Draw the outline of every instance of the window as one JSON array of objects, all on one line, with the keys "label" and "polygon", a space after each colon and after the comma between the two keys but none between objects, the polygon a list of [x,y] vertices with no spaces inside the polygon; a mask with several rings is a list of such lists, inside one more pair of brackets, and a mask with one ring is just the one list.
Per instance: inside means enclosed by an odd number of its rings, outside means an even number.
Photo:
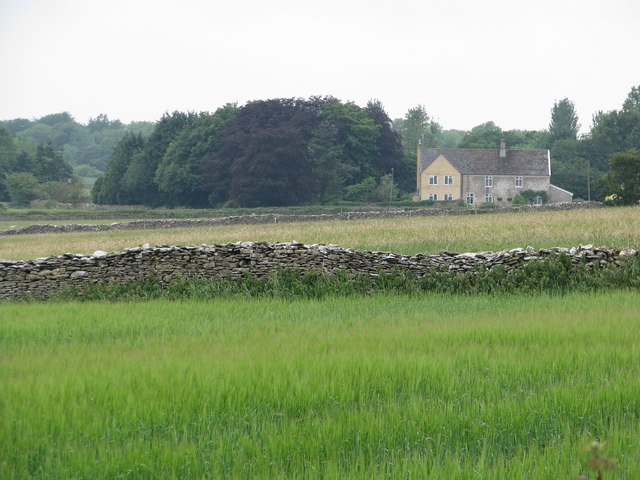
[{"label": "window", "polygon": [[437,175],[429,175],[429,185],[437,185],[438,183],[438,179]]},{"label": "window", "polygon": [[449,200],[449,201],[453,200],[452,195],[453,194],[444,194],[444,199],[445,201]]},{"label": "window", "polygon": [[486,195],[485,193],[485,202],[488,203],[493,203],[493,195],[491,193],[487,193]]},{"label": "window", "polygon": [[438,200],[437,195],[432,193],[433,194],[429,194],[428,199],[431,200],[436,201]]},{"label": "window", "polygon": [[474,202],[474,197],[473,193],[468,193],[466,199],[467,204],[472,205]]},{"label": "window", "polygon": [[516,176],[515,179],[515,187],[523,187],[523,177],[521,176]]},{"label": "window", "polygon": [[492,187],[493,185],[493,178],[491,175],[487,175],[486,177],[485,175],[485,187]]},{"label": "window", "polygon": [[448,185],[449,186],[453,185],[453,176],[451,175],[445,175],[444,178],[444,185]]},{"label": "window", "polygon": [[534,197],[533,202],[534,205],[539,206],[543,204],[542,196],[538,195]]}]

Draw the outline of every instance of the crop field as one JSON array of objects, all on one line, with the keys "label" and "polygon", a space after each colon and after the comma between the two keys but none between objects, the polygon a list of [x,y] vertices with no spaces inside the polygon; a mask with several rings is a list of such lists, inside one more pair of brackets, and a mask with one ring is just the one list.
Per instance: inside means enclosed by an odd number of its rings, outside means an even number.
[{"label": "crop field", "polygon": [[640,349],[638,295],[630,291],[597,295],[480,297],[431,296],[420,298],[378,296],[316,302],[234,299],[197,303],[159,302],[128,304],[1,304],[0,375],[2,382],[2,428],[0,432],[0,478],[569,478],[583,471],[582,446],[595,439],[609,440],[608,454],[618,459],[619,469],[612,478],[640,479]]},{"label": "crop field", "polygon": [[547,248],[558,246],[576,246],[582,244],[607,245],[618,247],[638,247],[640,243],[640,207],[586,210],[431,217],[418,217],[349,221],[328,221],[318,222],[223,226],[165,230],[108,231],[97,234],[90,232],[43,235],[0,236],[0,258],[15,260],[57,255],[68,252],[90,254],[97,250],[118,251],[143,244],[158,245],[163,244],[194,245],[249,241],[290,242],[337,244],[346,248],[388,251],[406,254],[423,252],[434,253],[445,250],[457,252],[482,251],[499,251],[506,248],[524,247]]},{"label": "crop field", "polygon": [[[220,478],[569,479],[586,474],[584,444],[606,440],[606,456],[617,458],[618,470],[604,473],[604,479],[640,479],[640,292],[621,288],[596,293],[459,295],[441,294],[329,296],[319,300],[232,297],[209,300],[155,300],[143,302],[58,301],[47,303],[0,303],[0,479],[100,478],[185,479]],[[71,251],[118,250],[140,244],[195,244],[253,240],[333,243],[348,247],[409,253],[446,250],[481,251],[531,245],[537,248],[593,243],[636,248],[640,245],[640,207],[586,211],[270,225],[0,237],[0,258],[32,258]]]}]

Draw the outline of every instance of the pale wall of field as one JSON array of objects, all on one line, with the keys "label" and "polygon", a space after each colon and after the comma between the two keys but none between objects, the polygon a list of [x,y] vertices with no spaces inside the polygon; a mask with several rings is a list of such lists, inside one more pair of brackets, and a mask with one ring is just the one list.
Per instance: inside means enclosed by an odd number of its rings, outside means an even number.
[{"label": "pale wall of field", "polygon": [[123,284],[151,279],[167,284],[186,278],[234,277],[248,275],[258,278],[272,275],[282,269],[292,270],[302,273],[313,271],[321,273],[375,276],[382,274],[409,273],[420,279],[433,271],[463,273],[476,272],[480,267],[489,270],[499,266],[508,271],[523,268],[531,261],[548,259],[560,255],[568,255],[574,265],[584,263],[589,267],[620,266],[627,258],[638,254],[637,250],[587,246],[569,249],[563,248],[536,250],[531,247],[475,254],[470,253],[458,254],[447,252],[433,255],[419,254],[411,256],[384,252],[359,251],[332,246],[294,243],[278,244],[241,242],[233,244],[195,247],[171,246],[133,248],[117,253],[98,252],[90,256],[69,254],[29,261],[0,261],[0,299],[16,298],[28,295],[42,297],[54,292],[74,288],[81,290],[92,284]]}]

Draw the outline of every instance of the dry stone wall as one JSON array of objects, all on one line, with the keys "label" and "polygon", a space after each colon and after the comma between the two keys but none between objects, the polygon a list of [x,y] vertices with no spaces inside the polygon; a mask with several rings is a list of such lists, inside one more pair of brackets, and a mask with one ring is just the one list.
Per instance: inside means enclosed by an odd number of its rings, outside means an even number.
[{"label": "dry stone wall", "polygon": [[524,266],[527,262],[562,254],[568,255],[574,264],[585,262],[589,265],[619,265],[626,257],[639,254],[636,250],[605,247],[583,246],[572,248],[535,249],[531,247],[510,249],[497,252],[463,253],[444,252],[433,254],[402,255],[388,252],[360,251],[342,248],[335,245],[306,245],[299,243],[285,243],[242,242],[221,245],[136,247],[113,253],[98,251],[91,255],[68,254],[24,261],[0,260],[0,299],[9,299],[30,296],[45,297],[51,292],[73,288],[81,289],[93,283],[121,283],[154,278],[165,284],[180,278],[196,277],[209,278],[218,276],[233,277],[246,273],[256,277],[263,277],[283,268],[296,270],[302,273],[312,270],[331,274],[339,271],[354,274],[376,275],[396,271],[409,272],[419,277],[431,271],[463,273],[473,271],[482,265],[490,269],[500,264],[508,271]]}]

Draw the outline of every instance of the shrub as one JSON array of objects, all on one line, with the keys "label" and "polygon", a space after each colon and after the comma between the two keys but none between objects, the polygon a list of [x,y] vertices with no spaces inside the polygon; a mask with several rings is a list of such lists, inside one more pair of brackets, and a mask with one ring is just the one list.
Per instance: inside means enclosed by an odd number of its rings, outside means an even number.
[{"label": "shrub", "polygon": [[518,194],[513,198],[512,205],[527,205],[527,201],[521,194]]},{"label": "shrub", "polygon": [[483,202],[485,203],[481,203],[479,206],[480,209],[494,209],[498,208],[498,205],[492,202]]}]

